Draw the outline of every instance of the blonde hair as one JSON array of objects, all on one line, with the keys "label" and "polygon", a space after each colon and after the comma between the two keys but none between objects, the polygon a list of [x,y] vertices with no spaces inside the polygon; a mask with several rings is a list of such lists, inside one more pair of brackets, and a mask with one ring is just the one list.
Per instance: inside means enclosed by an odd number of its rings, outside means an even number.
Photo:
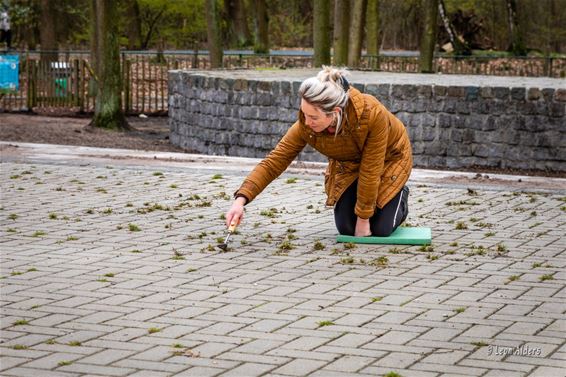
[{"label": "blonde hair", "polygon": [[344,69],[341,69],[330,66],[323,66],[321,71],[314,77],[306,79],[301,85],[298,92],[302,99],[314,106],[319,108],[328,115],[334,113],[334,110],[337,106],[340,110],[338,113],[336,129],[336,135],[339,131],[341,126],[343,116],[343,112],[348,102],[348,84],[345,78],[348,72]]}]

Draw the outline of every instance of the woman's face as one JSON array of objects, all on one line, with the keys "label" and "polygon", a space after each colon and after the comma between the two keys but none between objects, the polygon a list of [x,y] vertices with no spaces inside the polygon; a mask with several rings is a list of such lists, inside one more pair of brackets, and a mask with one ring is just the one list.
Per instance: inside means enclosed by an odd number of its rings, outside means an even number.
[{"label": "woman's face", "polygon": [[301,110],[305,116],[305,121],[306,125],[316,132],[321,132],[330,126],[333,122],[335,117],[331,114],[327,114],[319,108],[310,104],[302,98],[301,103]]}]

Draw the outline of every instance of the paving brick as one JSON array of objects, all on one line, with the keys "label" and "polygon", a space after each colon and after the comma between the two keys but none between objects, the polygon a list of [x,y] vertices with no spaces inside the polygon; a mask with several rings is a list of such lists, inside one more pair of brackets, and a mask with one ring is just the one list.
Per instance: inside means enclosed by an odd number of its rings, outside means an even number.
[{"label": "paving brick", "polygon": [[374,357],[367,357],[351,356],[347,355],[341,357],[333,362],[325,366],[323,370],[328,370],[344,372],[355,372],[369,365],[374,361]]},{"label": "paving brick", "polygon": [[173,375],[175,377],[193,377],[197,376],[202,377],[212,377],[217,376],[225,370],[220,368],[204,367],[193,367],[184,371]]},{"label": "paving brick", "polygon": [[229,371],[222,374],[222,376],[233,376],[231,377],[248,376],[252,377],[255,376],[260,376],[268,372],[276,367],[276,365],[262,364],[249,362],[241,365]]},{"label": "paving brick", "polygon": [[381,358],[372,365],[380,367],[403,368],[407,368],[411,365],[423,358],[423,354],[418,353],[392,352]]},{"label": "paving brick", "polygon": [[[3,372],[3,376],[10,377],[25,377],[34,376],[38,374],[38,369],[17,367],[4,371]],[[78,373],[64,372],[59,370],[55,371],[45,370],[41,370],[41,377],[74,377],[81,375]]]},{"label": "paving brick", "polygon": [[247,353],[254,354],[263,354],[284,344],[285,343],[281,341],[277,341],[260,339],[261,340],[254,340],[239,347],[232,349],[233,352]]},{"label": "paving brick", "polygon": [[134,372],[136,370],[133,368],[126,368],[103,366],[86,364],[78,363],[73,363],[73,364],[60,367],[57,369],[66,372],[76,372],[83,375],[88,373],[89,374],[107,376],[126,376]]},{"label": "paving brick", "polygon": [[283,375],[298,376],[303,376],[323,367],[327,363],[323,361],[312,360],[308,359],[296,359],[273,371],[276,375],[278,373]]}]

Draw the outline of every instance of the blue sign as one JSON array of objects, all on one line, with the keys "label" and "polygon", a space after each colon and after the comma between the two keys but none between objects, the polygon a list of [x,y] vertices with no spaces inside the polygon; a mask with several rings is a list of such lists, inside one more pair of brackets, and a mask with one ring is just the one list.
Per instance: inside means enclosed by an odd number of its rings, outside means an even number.
[{"label": "blue sign", "polygon": [[0,91],[18,91],[19,87],[19,55],[0,55]]}]

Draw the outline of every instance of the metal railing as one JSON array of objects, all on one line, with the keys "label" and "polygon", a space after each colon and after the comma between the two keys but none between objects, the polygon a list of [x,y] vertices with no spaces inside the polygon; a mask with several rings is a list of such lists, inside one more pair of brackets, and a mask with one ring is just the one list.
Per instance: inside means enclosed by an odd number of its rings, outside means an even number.
[{"label": "metal railing", "polygon": [[[95,103],[94,81],[90,73],[88,52],[79,51],[59,52],[59,62],[41,62],[40,53],[26,52],[20,54],[19,91],[0,95],[0,111],[54,111],[72,113],[84,113],[93,112]],[[121,55],[124,88],[122,95],[123,110],[128,114],[165,114],[168,108],[168,71],[174,69],[210,69],[207,51],[124,51]],[[472,74],[539,77],[566,77],[566,58],[534,58],[468,57],[435,56],[434,67],[435,72],[447,74]],[[246,51],[228,51],[224,54],[223,63],[225,69],[246,68],[312,68],[312,54],[304,51],[276,52],[262,55]],[[418,55],[395,55],[386,54],[377,56],[364,55],[361,60],[359,69],[392,72],[419,72]]]}]

